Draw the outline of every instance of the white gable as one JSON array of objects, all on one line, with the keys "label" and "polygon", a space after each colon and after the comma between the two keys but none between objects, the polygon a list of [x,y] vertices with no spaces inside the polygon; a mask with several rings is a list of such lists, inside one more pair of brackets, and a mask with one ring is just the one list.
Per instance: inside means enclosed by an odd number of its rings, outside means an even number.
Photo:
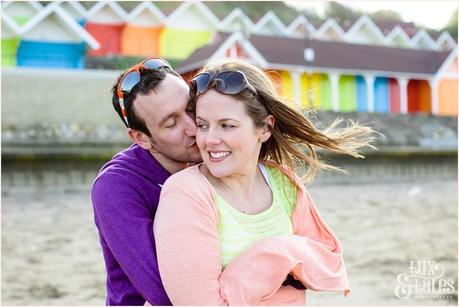
[{"label": "white gable", "polygon": [[120,24],[124,23],[127,14],[116,2],[108,1],[102,1],[96,3],[88,12],[88,21],[95,23],[108,24]]},{"label": "white gable", "polygon": [[412,39],[412,43],[415,48],[423,49],[432,50],[436,49],[436,45],[435,43],[430,36],[426,31],[422,29],[421,31],[420,29]]},{"label": "white gable", "polygon": [[164,24],[166,19],[164,15],[155,5],[150,2],[142,2],[127,16],[126,21],[130,24],[141,26],[159,26]]},{"label": "white gable", "polygon": [[436,43],[437,50],[445,51],[446,50],[450,50],[454,48],[457,44],[455,41],[447,31],[443,32],[437,40]]},{"label": "white gable", "polygon": [[346,41],[354,43],[365,44],[369,44],[378,45],[383,44],[384,40],[384,36],[381,31],[367,15],[363,15],[357,20],[347,32],[345,36]]},{"label": "white gable", "polygon": [[340,26],[338,25],[334,19],[329,19],[314,33],[314,37],[321,40],[343,41],[344,39],[344,33]]},{"label": "white gable", "polygon": [[10,1],[3,4],[2,5],[2,14],[7,14],[12,17],[22,17],[29,18],[35,16],[42,8],[42,4],[41,6],[39,2],[19,1]]},{"label": "white gable", "polygon": [[392,29],[388,34],[384,40],[384,44],[395,47],[410,48],[412,47],[412,43],[409,37],[403,29],[398,25]]},{"label": "white gable", "polygon": [[301,15],[300,15],[286,28],[286,32],[288,36],[293,37],[303,38],[308,37],[312,37],[316,31],[314,27],[308,22],[305,16]]},{"label": "white gable", "polygon": [[253,30],[254,24],[245,14],[238,6],[227,16],[223,20],[220,24],[219,29],[226,32],[232,32],[241,31],[250,32]]},{"label": "white gable", "polygon": [[271,11],[270,11],[264,15],[256,24],[254,28],[254,32],[258,34],[267,35],[273,35],[284,36],[286,33],[286,28],[285,26],[275,14]]},{"label": "white gable", "polygon": [[184,2],[178,7],[174,11],[167,19],[166,24],[171,28],[191,30],[202,31],[213,31],[217,30],[219,22],[218,18],[201,2],[193,2]]},{"label": "white gable", "polygon": [[65,25],[56,13],[53,13],[36,25],[29,31],[23,35],[24,39],[41,41],[58,42],[80,42],[83,40],[77,34],[69,30],[67,25]]},{"label": "white gable", "polygon": [[85,19],[87,15],[87,11],[79,2],[75,1],[65,1],[60,4],[60,6],[64,9],[66,13],[73,17],[76,21],[77,20]]}]

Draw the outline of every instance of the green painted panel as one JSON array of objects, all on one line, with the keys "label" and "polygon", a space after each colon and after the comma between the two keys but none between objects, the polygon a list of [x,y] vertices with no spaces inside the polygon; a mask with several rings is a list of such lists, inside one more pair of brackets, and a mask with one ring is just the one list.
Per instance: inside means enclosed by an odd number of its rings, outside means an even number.
[{"label": "green painted panel", "polygon": [[316,99],[318,100],[314,102],[318,105],[320,109],[325,110],[332,110],[332,90],[331,83],[327,75],[323,74],[314,74],[313,81],[314,81],[320,85],[320,94]]},{"label": "green painted panel", "polygon": [[161,34],[160,41],[160,56],[165,58],[180,59],[184,59],[188,57],[194,50],[207,44],[210,40],[212,33],[207,31],[191,31],[174,29],[170,29],[166,28]]},{"label": "green painted panel", "polygon": [[342,75],[339,80],[339,110],[343,112],[355,111],[357,107],[356,83],[354,76],[350,76]]},{"label": "green painted panel", "polygon": [[9,67],[16,66],[17,53],[18,45],[19,47],[20,38],[11,38],[7,39],[2,39],[1,44],[2,67]]}]

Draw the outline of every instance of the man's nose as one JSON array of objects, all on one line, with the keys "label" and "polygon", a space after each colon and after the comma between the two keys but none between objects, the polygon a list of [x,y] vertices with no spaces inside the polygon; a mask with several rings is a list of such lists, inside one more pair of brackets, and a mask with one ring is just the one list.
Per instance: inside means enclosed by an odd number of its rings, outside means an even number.
[{"label": "man's nose", "polygon": [[196,136],[197,128],[196,124],[194,120],[191,116],[187,115],[185,117],[185,135],[189,137],[194,137]]}]

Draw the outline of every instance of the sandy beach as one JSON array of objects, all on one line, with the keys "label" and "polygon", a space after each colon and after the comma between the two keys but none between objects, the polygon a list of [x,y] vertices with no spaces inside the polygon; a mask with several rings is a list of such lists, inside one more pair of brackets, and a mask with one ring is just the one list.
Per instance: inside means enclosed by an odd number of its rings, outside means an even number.
[{"label": "sandy beach", "polygon": [[[418,304],[457,305],[457,180],[433,180],[429,183],[424,180],[349,185],[337,184],[318,184],[308,187],[324,219],[340,238],[345,250],[345,258],[353,294],[347,298],[338,293],[317,293],[309,291],[308,304],[353,305],[357,304],[374,305],[411,305]],[[96,229],[93,222],[93,215],[88,186],[70,189],[57,189],[50,187],[31,189],[2,189],[2,305],[103,305],[105,301],[105,272]],[[397,274],[408,273],[410,260],[432,260],[442,265],[445,270],[443,278],[454,280],[455,294],[444,298],[420,297],[398,298],[394,292],[397,282]]]}]

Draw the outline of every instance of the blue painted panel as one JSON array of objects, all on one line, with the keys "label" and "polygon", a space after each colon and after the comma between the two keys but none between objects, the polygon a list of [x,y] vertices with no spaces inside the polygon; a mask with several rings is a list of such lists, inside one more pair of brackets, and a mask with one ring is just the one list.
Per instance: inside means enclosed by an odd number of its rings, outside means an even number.
[{"label": "blue painted panel", "polygon": [[367,92],[367,86],[365,80],[362,76],[356,76],[355,78],[356,82],[356,86],[357,106],[357,111],[360,112],[366,112],[368,111]]},{"label": "blue painted panel", "polygon": [[23,40],[21,41],[18,49],[17,58],[18,59],[17,66],[38,67],[61,68],[84,68],[84,55],[85,43],[67,43],[45,42]]},{"label": "blue painted panel", "polygon": [[374,112],[388,113],[389,111],[389,82],[387,78],[377,77],[374,82]]}]

